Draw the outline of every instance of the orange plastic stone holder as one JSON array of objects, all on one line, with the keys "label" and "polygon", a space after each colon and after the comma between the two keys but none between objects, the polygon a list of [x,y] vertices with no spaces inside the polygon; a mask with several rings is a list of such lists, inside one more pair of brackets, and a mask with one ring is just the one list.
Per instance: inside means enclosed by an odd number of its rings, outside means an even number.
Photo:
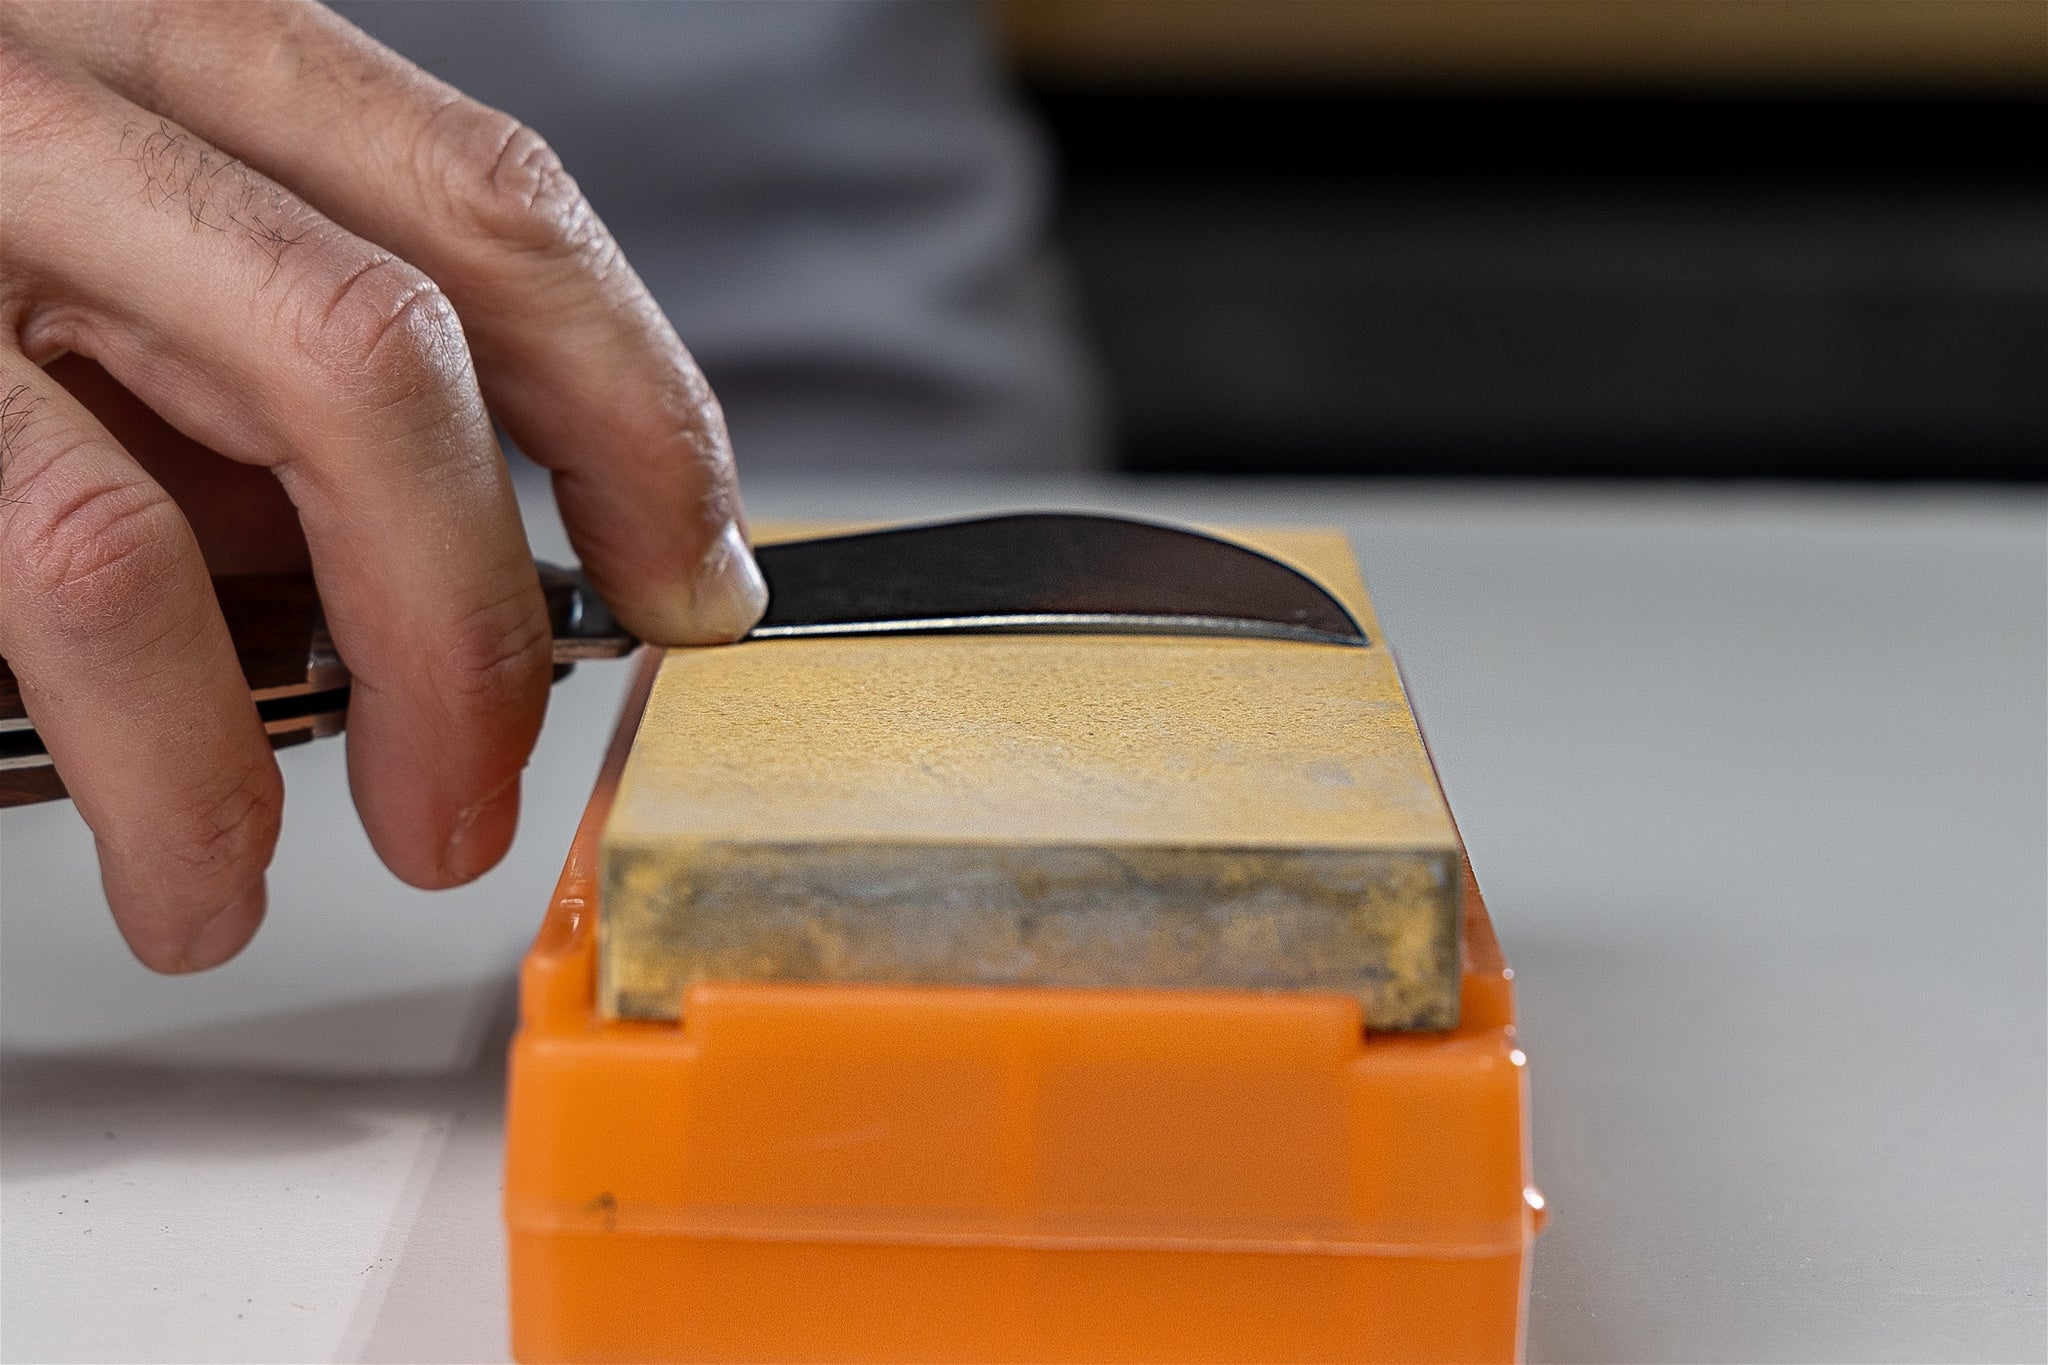
[{"label": "orange plastic stone holder", "polygon": [[1524,1059],[1516,1045],[1510,979],[1475,886],[1467,882],[1461,1026],[1449,1034],[1367,1036],[1350,997],[1213,992],[701,984],[687,995],[680,1025],[605,1021],[595,1009],[595,871],[599,836],[652,672],[645,669],[522,975],[522,1021],[512,1049],[506,1179],[514,1353],[521,1361],[1490,1361],[1519,1357],[1528,1256],[1543,1210],[1529,1182]]}]

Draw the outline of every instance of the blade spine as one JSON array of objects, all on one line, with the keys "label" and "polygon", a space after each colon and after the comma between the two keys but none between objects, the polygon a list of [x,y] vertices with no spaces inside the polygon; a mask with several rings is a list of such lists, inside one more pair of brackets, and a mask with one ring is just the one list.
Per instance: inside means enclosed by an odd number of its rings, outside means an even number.
[{"label": "blade spine", "polygon": [[[1039,509],[957,517],[783,541],[772,541],[755,547],[756,553],[781,551],[808,553],[855,540],[866,540],[1015,521],[1064,520],[1143,528],[1199,541],[1255,558],[1282,570],[1318,594],[1355,631],[1357,643],[1370,646],[1371,640],[1348,604],[1310,574],[1280,558],[1254,546],[1201,529],[1140,517],[1089,511],[1059,511]],[[810,623],[759,627],[747,638],[778,638],[802,633],[821,634]],[[1313,628],[1302,628],[1321,641],[1351,643],[1351,638]],[[1193,614],[1158,613],[1116,613],[1131,616],[1152,615],[1171,620],[1200,620]],[[902,633],[883,629],[890,622],[874,621],[866,631],[836,631],[832,633]],[[1257,618],[1216,617],[1223,621],[1251,621],[1286,629],[1283,624]],[[918,622],[929,618],[905,616],[901,621]],[[976,619],[996,619],[997,614],[986,614]],[[1243,633],[1227,631],[1201,631],[1214,634]],[[930,626],[910,626],[917,630],[934,630]],[[1000,613],[1005,619],[1024,613]],[[1100,616],[1106,613],[1058,614]]]},{"label": "blade spine", "polygon": [[928,633],[1089,633],[1278,639],[1289,642],[1367,647],[1372,643],[1361,628],[1356,635],[1346,635],[1256,618],[1165,613],[1024,613],[1019,612],[757,626],[746,638],[758,640]]}]

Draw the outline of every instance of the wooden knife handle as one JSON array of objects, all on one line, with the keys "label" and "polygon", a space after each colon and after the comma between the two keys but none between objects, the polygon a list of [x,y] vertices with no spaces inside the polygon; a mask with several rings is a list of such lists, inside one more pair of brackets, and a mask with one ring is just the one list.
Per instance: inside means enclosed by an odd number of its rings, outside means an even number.
[{"label": "wooden knife handle", "polygon": [[[251,692],[260,695],[312,681],[316,638],[324,638],[324,618],[312,578],[302,576],[239,576],[214,578],[214,588]],[[0,657],[0,722],[27,718],[18,682],[4,659]]]},{"label": "wooden knife handle", "polygon": [[[339,732],[343,721],[350,677],[328,634],[314,581],[308,576],[233,576],[215,578],[212,583],[252,697],[263,714],[274,749]],[[622,656],[638,646],[576,570],[537,564],[554,634],[555,680],[560,681],[578,661]],[[0,808],[62,798],[67,795],[61,778],[45,758],[23,702],[19,681],[0,657]]]}]

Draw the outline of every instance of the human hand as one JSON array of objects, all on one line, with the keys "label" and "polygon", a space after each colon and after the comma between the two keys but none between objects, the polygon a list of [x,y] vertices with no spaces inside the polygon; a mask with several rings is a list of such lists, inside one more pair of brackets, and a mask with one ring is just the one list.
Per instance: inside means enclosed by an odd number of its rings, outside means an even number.
[{"label": "human hand", "polygon": [[663,644],[736,639],[759,617],[767,592],[749,554],[723,416],[703,377],[568,175],[537,135],[424,73],[310,0],[304,3],[9,3],[0,4],[0,653],[97,844],[108,900],[129,946],[158,971],[202,970],[236,954],[259,925],[283,801],[281,780],[240,671],[207,574],[311,566],[353,688],[348,717],[350,787],[372,841],[391,870],[418,887],[458,885],[497,863],[514,833],[520,771],[536,737],[549,688],[549,627],[491,417],[551,473],[570,536],[594,585],[636,635]]}]

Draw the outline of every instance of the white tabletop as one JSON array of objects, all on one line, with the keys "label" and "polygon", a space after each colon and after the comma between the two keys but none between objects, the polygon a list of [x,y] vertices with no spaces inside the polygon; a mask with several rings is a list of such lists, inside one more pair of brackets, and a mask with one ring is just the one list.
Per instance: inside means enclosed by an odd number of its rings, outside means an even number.
[{"label": "white tabletop", "polygon": [[[2044,1359],[2044,1241],[2048,1241],[2048,811],[2043,810],[2048,721],[2048,519],[2038,495],[1991,491],[1654,488],[872,481],[752,488],[755,515],[893,518],[1017,506],[1095,506],[1207,521],[1337,523],[1350,529],[1420,710],[1517,978],[1534,1089],[1536,1172],[1556,1214],[1535,1257],[1528,1355],[1540,1361]],[[7,1360],[486,1361],[506,1353],[503,1253],[497,1209],[502,1054],[513,965],[535,927],[612,721],[626,669],[588,665],[561,687],[527,785],[528,819],[508,863],[474,887],[435,896],[406,889],[381,869],[348,811],[338,742],[284,753],[290,798],[267,927],[241,960],[197,979],[157,979],[129,961],[100,902],[89,837],[67,805],[0,815],[0,1355]],[[541,550],[563,558],[559,529],[538,500],[528,510]]]}]

